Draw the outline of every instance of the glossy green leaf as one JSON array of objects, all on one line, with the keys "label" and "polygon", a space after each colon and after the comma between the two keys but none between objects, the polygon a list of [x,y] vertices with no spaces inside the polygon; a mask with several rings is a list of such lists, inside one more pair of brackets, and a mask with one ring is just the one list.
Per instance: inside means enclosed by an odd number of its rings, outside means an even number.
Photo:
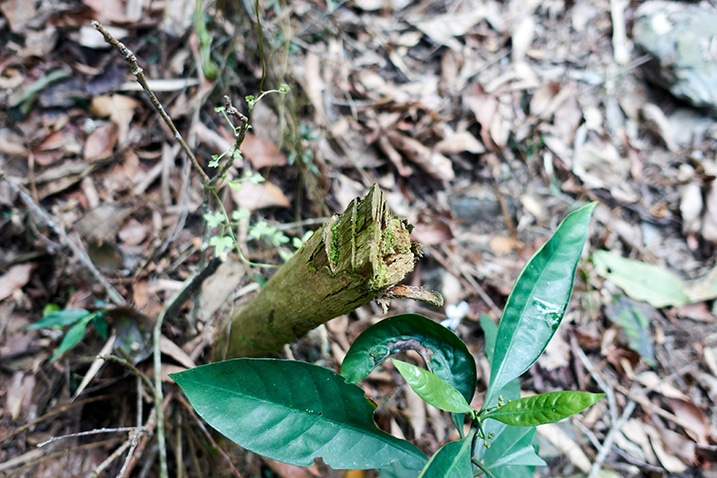
[{"label": "glossy green leaf", "polygon": [[632,301],[625,297],[617,297],[613,303],[608,304],[605,308],[605,315],[608,319],[622,327],[623,330],[628,339],[628,344],[631,349],[639,353],[642,358],[648,365],[655,366],[654,351],[649,329],[650,323],[650,314],[658,312],[654,308],[647,304],[640,302]]},{"label": "glossy green leaf", "polygon": [[572,291],[576,268],[586,242],[590,218],[596,203],[591,203],[571,213],[560,225],[554,234],[534,255],[522,271],[510,295],[500,321],[491,371],[491,381],[484,401],[489,407],[496,404],[499,390],[506,384],[522,375],[537,359],[542,353],[562,321]]},{"label": "glossy green leaf", "polygon": [[685,282],[672,272],[659,266],[632,259],[625,258],[617,254],[602,250],[593,252],[592,260],[596,271],[601,277],[605,278],[625,291],[627,295],[633,299],[646,302],[657,308],[672,306],[679,306],[689,303],[690,299],[685,292]]},{"label": "glossy green leaf", "polygon": [[490,472],[493,477],[498,478],[532,477],[535,467],[546,465],[545,461],[537,455],[537,441],[534,436],[538,430],[534,427],[521,427],[509,426],[496,421],[490,420],[483,425],[493,425],[493,438],[488,442],[490,446],[486,448],[482,439],[477,442],[476,449],[484,451],[481,462],[484,469]]},{"label": "glossy green leaf", "polygon": [[427,461],[423,453],[407,441],[398,439],[378,429],[373,422],[374,407],[357,385],[346,383],[343,377],[328,369],[304,362],[272,359],[235,359],[202,366],[171,375],[184,392],[197,413],[214,428],[244,448],[275,460],[302,466],[312,465],[315,458],[322,457],[327,464],[338,469],[358,469],[381,468],[399,460],[404,468],[420,470]]},{"label": "glossy green leaf", "polygon": [[365,330],[353,343],[343,361],[341,372],[348,382],[354,383],[364,379],[376,367],[393,355],[406,350],[416,350],[425,361],[427,369],[443,379],[460,392],[468,403],[473,397],[476,386],[476,367],[474,359],[463,342],[453,332],[439,324],[423,316],[415,314],[402,314],[381,321]]},{"label": "glossy green leaf", "polygon": [[73,308],[53,312],[45,316],[40,320],[32,324],[28,325],[27,329],[36,329],[56,327],[62,327],[73,324],[84,317],[88,316],[91,313],[85,309],[79,308]]},{"label": "glossy green leaf", "polygon": [[[482,423],[482,429],[485,434],[491,437],[488,441],[479,439],[475,448],[475,458],[481,461],[483,467],[487,470],[496,478],[531,477],[536,466],[544,466],[545,462],[537,455],[537,446],[533,446],[533,438],[536,431],[535,427],[517,427],[509,426],[494,420],[487,420]],[[483,314],[479,320],[484,333],[485,341],[485,355],[490,363],[492,361],[498,327],[489,317]],[[505,401],[520,399],[520,379],[514,379],[503,387],[497,394]]]},{"label": "glossy green leaf", "polygon": [[473,476],[473,466],[471,462],[471,447],[476,430],[472,430],[466,437],[460,440],[447,443],[438,450],[431,458],[420,474],[418,478],[468,478]]},{"label": "glossy green leaf", "polygon": [[561,391],[557,392],[551,392],[523,398],[509,402],[502,406],[484,415],[484,419],[491,418],[508,425],[523,426],[535,426],[543,424],[556,422],[580,412],[604,397],[604,393],[598,394],[570,391]]},{"label": "glossy green leaf", "polygon": [[470,414],[473,410],[460,392],[443,379],[428,371],[409,363],[393,359],[390,360],[408,384],[418,396],[431,405],[442,410],[455,413],[463,413]]},{"label": "glossy green leaf", "polygon": [[57,349],[51,357],[51,361],[54,361],[64,353],[75,347],[82,339],[85,333],[88,323],[93,320],[97,313],[91,313],[86,315],[78,321],[71,327],[67,331],[64,336],[63,339]]}]

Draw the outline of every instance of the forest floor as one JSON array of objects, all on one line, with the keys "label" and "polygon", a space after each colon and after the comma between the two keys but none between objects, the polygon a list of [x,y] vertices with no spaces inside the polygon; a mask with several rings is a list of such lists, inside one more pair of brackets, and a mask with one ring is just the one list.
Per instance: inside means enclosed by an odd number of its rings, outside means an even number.
[{"label": "forest floor", "polygon": [[[0,312],[0,475],[37,477],[117,475],[123,465],[134,476],[157,476],[157,451],[150,439],[128,454],[128,427],[152,426],[152,399],[128,370],[117,363],[91,369],[106,344],[99,321],[90,322],[75,347],[51,361],[63,337],[60,330],[27,328],[52,309],[100,310],[119,341],[139,337],[138,370],[151,374],[151,324],[188,277],[204,268],[214,254],[201,178],[130,73],[121,55],[90,25],[97,19],[134,52],[153,89],[208,175],[210,160],[232,148],[233,132],[218,108],[226,96],[247,115],[245,97],[289,84],[290,94],[269,93],[254,108],[240,158],[226,172],[231,179],[259,172],[267,181],[217,191],[228,211],[249,210],[236,232],[249,261],[280,264],[293,243],[377,183],[394,213],[414,224],[413,239],[423,245],[424,256],[406,282],[440,291],[449,306],[468,303],[457,331],[478,362],[479,386],[474,405],[479,406],[489,369],[478,319],[485,313],[496,322],[521,268],[571,210],[589,201],[599,201],[565,321],[542,357],[521,380],[523,391],[586,390],[607,392],[608,398],[571,420],[539,428],[540,451],[549,466],[535,471],[541,476],[717,476],[717,324],[715,320],[717,219],[717,132],[712,113],[693,108],[646,81],[642,66],[646,60],[630,38],[637,1],[580,0],[444,1],[383,0],[260,2],[260,28],[249,2],[208,1],[195,17],[195,1],[85,0],[6,0],[0,4],[0,105]],[[229,253],[222,265],[164,326],[163,365],[167,373],[209,361],[217,320],[249,299],[272,270],[249,267]],[[170,473],[174,476],[346,476],[321,467],[297,468],[262,459],[205,430],[175,385],[166,381]],[[378,424],[431,454],[452,437],[450,418],[418,401],[393,368],[387,368],[368,379],[364,388],[378,405]],[[385,314],[373,303],[331,321],[281,353],[337,369],[352,339]],[[388,315],[413,311],[437,320],[446,319],[446,310],[408,301],[392,301]],[[54,437],[115,427],[123,431],[70,437],[37,447]],[[608,262],[599,250],[644,263]],[[207,445],[211,435],[230,461]]]}]

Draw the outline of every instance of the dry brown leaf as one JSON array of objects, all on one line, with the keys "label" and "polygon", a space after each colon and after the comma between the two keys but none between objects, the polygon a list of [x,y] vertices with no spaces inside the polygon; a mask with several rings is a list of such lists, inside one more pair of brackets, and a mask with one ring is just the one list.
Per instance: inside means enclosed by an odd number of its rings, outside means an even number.
[{"label": "dry brown leaf", "polygon": [[404,388],[406,403],[406,410],[409,422],[414,433],[414,437],[422,437],[427,425],[426,414],[426,402],[422,399],[409,386]]},{"label": "dry brown leaf", "polygon": [[652,421],[659,432],[663,442],[668,451],[679,457],[682,462],[690,466],[695,465],[696,463],[696,444],[683,434],[674,431],[667,428],[657,420]]},{"label": "dry brown leaf", "polygon": [[196,364],[189,355],[172,341],[164,335],[162,333],[160,340],[160,349],[162,353],[172,358],[187,369],[195,368]]},{"label": "dry brown leaf", "polygon": [[5,416],[9,417],[13,420],[17,420],[22,414],[23,410],[27,408],[32,399],[32,393],[36,383],[35,376],[33,373],[27,374],[19,371],[14,373],[6,392],[4,411]]},{"label": "dry brown leaf", "polygon": [[503,256],[511,253],[516,250],[519,250],[522,246],[521,242],[509,236],[502,236],[498,235],[490,238],[489,246],[494,254],[498,256]]},{"label": "dry brown leaf", "polygon": [[401,155],[393,146],[386,135],[379,135],[376,141],[379,148],[389,159],[396,169],[400,176],[404,177],[408,177],[412,175],[413,171],[411,167],[405,164]]},{"label": "dry brown leaf", "polygon": [[486,150],[482,143],[469,132],[467,131],[459,131],[451,134],[439,142],[435,146],[435,150],[443,154],[451,154],[467,152],[475,154],[480,154],[485,152]]},{"label": "dry brown leaf", "polygon": [[6,155],[12,157],[17,157],[24,158],[28,156],[28,151],[23,144],[14,142],[0,135],[0,154]]},{"label": "dry brown leaf", "polygon": [[583,119],[583,114],[577,99],[575,88],[572,84],[570,88],[566,87],[563,91],[568,91],[568,95],[556,110],[554,116],[554,129],[567,145],[574,142],[576,132]]},{"label": "dry brown leaf", "polygon": [[680,187],[680,211],[682,219],[682,229],[684,234],[692,233],[700,231],[702,224],[701,219],[704,203],[703,205],[702,190],[700,185],[695,182],[691,182]]},{"label": "dry brown leaf", "polygon": [[454,236],[448,224],[440,219],[437,219],[427,223],[423,221],[415,223],[411,235],[414,240],[425,245],[435,245],[445,243],[453,239]]},{"label": "dry brown leaf", "polygon": [[717,181],[713,181],[708,192],[707,191],[705,202],[705,208],[701,233],[705,240],[713,242],[717,242]]},{"label": "dry brown leaf", "polygon": [[323,95],[325,87],[321,74],[321,62],[319,56],[308,51],[304,58],[304,72],[302,85],[315,111],[317,119],[321,125],[327,125],[324,103],[324,99]]},{"label": "dry brown leaf", "polygon": [[103,95],[93,99],[89,110],[97,117],[102,118],[109,117],[112,122],[117,126],[117,139],[121,144],[126,141],[129,128],[134,112],[142,104],[135,99],[124,95],[115,94],[111,95]]},{"label": "dry brown leaf", "polygon": [[654,427],[648,424],[643,424],[645,430],[650,440],[651,447],[660,463],[669,473],[675,473],[680,474],[686,471],[687,467],[679,458],[665,450],[664,444],[658,430]]},{"label": "dry brown leaf", "polygon": [[485,18],[485,8],[480,8],[480,6],[474,6],[468,11],[459,11],[438,15],[425,16],[408,18],[407,20],[440,45],[444,45],[456,51],[461,51],[462,47],[460,43],[454,38],[463,36],[482,20]]},{"label": "dry brown leaf", "polygon": [[321,476],[321,474],[318,468],[315,464],[308,467],[302,467],[273,460],[266,458],[262,459],[271,469],[275,473],[282,478],[315,478]]},{"label": "dry brown leaf", "polygon": [[[125,8],[124,2],[121,0],[83,0],[84,4],[90,7],[99,15],[100,19],[103,23],[111,23],[109,22],[120,23],[126,21]],[[95,30],[95,35],[99,36],[96,31]],[[172,8],[168,10],[175,10]]]},{"label": "dry brown leaf", "polygon": [[89,162],[96,161],[108,158],[112,155],[114,147],[118,138],[118,127],[113,123],[107,123],[93,130],[88,137],[85,143],[83,156],[84,160]]},{"label": "dry brown leaf", "polygon": [[101,243],[108,242],[113,242],[117,233],[125,220],[131,212],[133,208],[118,205],[113,203],[104,203],[99,206],[87,212],[83,218],[77,221],[74,225],[74,230],[89,241]]},{"label": "dry brown leaf", "polygon": [[642,104],[641,113],[643,117],[653,129],[654,133],[658,135],[664,142],[667,147],[670,151],[675,152],[679,149],[672,135],[672,128],[668,119],[662,110],[657,105],[650,103]]},{"label": "dry brown leaf", "polygon": [[17,264],[9,268],[6,273],[0,276],[0,301],[12,295],[16,291],[20,289],[26,285],[30,279],[33,270],[37,267],[37,263],[25,263],[21,264]]},{"label": "dry brown leaf", "polygon": [[10,29],[15,33],[20,34],[24,34],[28,23],[32,21],[37,16],[37,2],[22,0],[7,0],[0,3],[0,10],[10,26]]},{"label": "dry brown leaf", "polygon": [[582,450],[581,447],[556,424],[545,424],[537,427],[537,432],[555,446],[560,452],[566,456],[568,460],[585,473],[589,473],[591,466],[591,461]]},{"label": "dry brown leaf", "polygon": [[648,435],[645,429],[644,421],[633,418],[627,421],[623,426],[620,433],[616,437],[615,443],[630,456],[653,465],[657,464],[657,459],[652,449]]},{"label": "dry brown leaf", "polygon": [[287,164],[287,157],[279,150],[275,144],[267,140],[260,138],[253,134],[247,133],[241,146],[241,150],[245,158],[251,162],[252,166],[256,169],[271,166],[283,166]]},{"label": "dry brown leaf", "polygon": [[286,208],[290,207],[290,202],[279,187],[269,182],[265,182],[258,184],[254,184],[250,182],[244,182],[240,190],[232,190],[231,195],[235,203],[240,207],[246,208],[252,212],[261,209],[273,207],[282,207]]},{"label": "dry brown leaf", "polygon": [[493,95],[486,93],[482,85],[477,82],[475,82],[463,99],[464,102],[472,112],[481,127],[481,139],[486,148],[491,151],[497,151],[498,148],[491,137],[490,128],[492,124],[498,108],[498,99]]},{"label": "dry brown leaf", "polygon": [[663,380],[653,371],[645,371],[636,376],[636,380],[641,384],[647,388],[663,395],[664,397],[674,399],[687,399],[687,396],[681,391]]},{"label": "dry brown leaf", "polygon": [[709,428],[709,422],[703,411],[690,400],[686,399],[668,398],[668,402],[674,414],[684,423],[690,424],[684,431],[699,444],[704,445],[708,444]]},{"label": "dry brown leaf", "polygon": [[137,245],[143,242],[147,235],[147,231],[145,225],[132,218],[130,218],[119,231],[118,234],[119,239],[125,244],[130,245]]},{"label": "dry brown leaf", "polygon": [[571,350],[569,345],[565,338],[567,328],[559,328],[538,360],[539,365],[549,372],[561,368],[568,367],[570,363]]},{"label": "dry brown leaf", "polygon": [[400,133],[396,131],[387,131],[387,135],[391,143],[394,147],[405,155],[408,159],[416,164],[432,177],[436,179],[449,181],[455,179],[455,175],[452,166],[451,160],[436,151],[433,151],[416,140]]},{"label": "dry brown leaf", "polygon": [[229,258],[217,268],[217,269],[202,285],[198,301],[198,319],[207,322],[211,319],[213,315],[222,305],[226,304],[229,297],[238,288],[245,276],[246,270],[244,266],[241,262]]}]

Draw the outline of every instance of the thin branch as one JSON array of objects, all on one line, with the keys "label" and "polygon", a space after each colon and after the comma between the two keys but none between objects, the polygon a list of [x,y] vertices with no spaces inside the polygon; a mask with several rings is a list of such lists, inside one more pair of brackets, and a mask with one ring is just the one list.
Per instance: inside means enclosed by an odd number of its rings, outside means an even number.
[{"label": "thin branch", "polygon": [[100,284],[105,290],[109,299],[115,304],[119,306],[125,305],[126,301],[118,291],[111,285],[100,271],[96,267],[86,252],[71,239],[65,230],[61,222],[51,216],[40,207],[32,198],[29,194],[7,177],[1,177],[20,198],[36,221],[43,224],[51,229],[59,238],[62,244],[70,248],[74,255],[85,267]]},{"label": "thin branch", "polygon": [[103,25],[96,21],[92,21],[93,27],[102,34],[106,41],[116,49],[122,55],[129,66],[130,70],[149,98],[150,101],[183,149],[200,175],[205,185],[210,183],[210,179],[199,163],[193,152],[185,141],[172,120],[166,112],[154,93],[150,88],[143,70],[138,64],[137,59],[133,52],[106,30]]}]

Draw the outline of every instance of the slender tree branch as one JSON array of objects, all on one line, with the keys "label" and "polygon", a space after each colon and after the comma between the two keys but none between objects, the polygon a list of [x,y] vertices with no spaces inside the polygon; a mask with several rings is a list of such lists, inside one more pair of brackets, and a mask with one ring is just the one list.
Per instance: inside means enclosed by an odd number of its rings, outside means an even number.
[{"label": "slender tree branch", "polygon": [[150,101],[183,149],[200,175],[205,185],[210,183],[210,179],[206,172],[202,168],[193,152],[185,141],[172,120],[166,112],[156,96],[149,86],[145,75],[142,68],[138,64],[137,59],[133,52],[106,30],[104,26],[96,21],[92,21],[93,27],[102,34],[106,41],[116,49],[122,55],[129,66],[130,70],[149,98]]}]

